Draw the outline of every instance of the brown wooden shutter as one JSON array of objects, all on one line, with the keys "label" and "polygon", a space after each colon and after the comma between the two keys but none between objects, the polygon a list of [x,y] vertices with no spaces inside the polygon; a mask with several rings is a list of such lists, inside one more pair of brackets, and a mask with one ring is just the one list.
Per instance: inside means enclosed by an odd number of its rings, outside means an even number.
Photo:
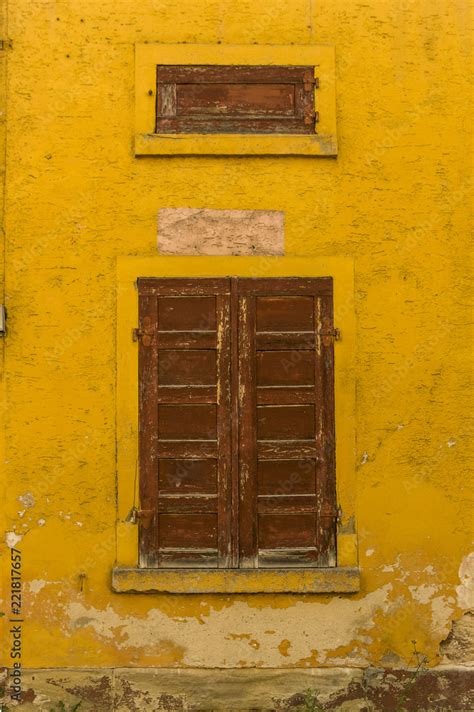
[{"label": "brown wooden shutter", "polygon": [[332,279],[319,279],[244,279],[239,281],[240,477],[240,567],[272,567],[335,566],[335,519],[334,432]]},{"label": "brown wooden shutter", "polygon": [[157,110],[156,133],[267,133],[310,134],[315,132],[314,90],[315,86],[314,67],[306,66],[260,66],[158,65],[157,70]]},{"label": "brown wooden shutter", "polygon": [[139,279],[140,514],[140,565],[145,567],[228,568],[335,566],[335,481],[333,321],[332,279],[283,278],[259,279]]},{"label": "brown wooden shutter", "polygon": [[230,560],[231,491],[230,482],[231,447],[230,434],[230,280],[224,279],[140,279],[138,283],[140,334],[139,362],[140,452],[140,566],[149,567],[227,567]]}]

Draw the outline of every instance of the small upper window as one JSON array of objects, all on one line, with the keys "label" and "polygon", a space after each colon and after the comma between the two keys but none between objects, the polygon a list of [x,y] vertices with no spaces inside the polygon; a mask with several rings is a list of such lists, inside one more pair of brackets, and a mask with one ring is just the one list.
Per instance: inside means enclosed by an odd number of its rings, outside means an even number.
[{"label": "small upper window", "polygon": [[156,133],[257,133],[314,134],[317,116],[315,110],[315,68],[310,66],[263,66],[157,65],[157,78]]},{"label": "small upper window", "polygon": [[337,156],[335,84],[335,56],[334,47],[302,45],[279,46],[269,45],[176,45],[147,43],[135,46],[135,155],[292,155]]}]

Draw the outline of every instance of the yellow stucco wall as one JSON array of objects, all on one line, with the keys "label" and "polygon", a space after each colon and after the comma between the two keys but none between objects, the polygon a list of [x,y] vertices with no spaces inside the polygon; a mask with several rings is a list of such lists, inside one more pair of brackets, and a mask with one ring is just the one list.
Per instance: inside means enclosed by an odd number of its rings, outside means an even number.
[{"label": "yellow stucco wall", "polygon": [[[143,0],[17,0],[9,5],[7,101],[6,257],[5,296],[9,317],[2,376],[7,498],[5,517],[6,541],[22,550],[24,583],[24,666],[253,666],[286,667],[402,664],[410,659],[413,639],[433,664],[439,661],[439,645],[469,603],[467,592],[471,530],[468,496],[468,427],[470,356],[468,297],[468,130],[469,5],[463,0],[388,1],[309,0]],[[287,255],[311,258],[348,257],[354,260],[356,318],[354,499],[362,580],[361,593],[350,595],[132,595],[111,593],[110,578],[116,555],[116,263],[119,256],[156,256],[157,211],[164,207],[284,210]],[[338,158],[298,157],[134,157],[134,44],[146,42],[332,44],[336,47]],[[8,611],[10,552],[3,547],[4,597]],[[1,664],[10,664],[8,647]]]}]

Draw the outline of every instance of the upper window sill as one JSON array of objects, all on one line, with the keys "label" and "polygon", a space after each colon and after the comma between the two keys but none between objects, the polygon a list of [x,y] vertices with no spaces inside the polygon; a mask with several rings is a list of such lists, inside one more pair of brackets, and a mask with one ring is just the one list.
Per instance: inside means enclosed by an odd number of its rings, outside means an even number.
[{"label": "upper window sill", "polygon": [[333,135],[298,135],[290,134],[286,135],[242,134],[158,134],[151,133],[135,135],[135,155],[289,155],[337,156],[337,144]]},{"label": "upper window sill", "polygon": [[360,573],[358,568],[282,569],[199,570],[195,569],[170,570],[160,569],[143,569],[128,567],[114,567],[112,575],[112,589],[118,593],[286,593],[357,593],[360,588]]}]

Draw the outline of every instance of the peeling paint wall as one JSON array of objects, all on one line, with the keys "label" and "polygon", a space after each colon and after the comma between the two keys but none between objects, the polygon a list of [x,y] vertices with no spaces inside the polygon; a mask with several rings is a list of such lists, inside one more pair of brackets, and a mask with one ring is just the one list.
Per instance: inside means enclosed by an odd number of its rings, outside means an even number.
[{"label": "peeling paint wall", "polygon": [[179,255],[278,255],[284,254],[284,213],[279,211],[245,210],[218,210],[183,208],[164,208],[159,211],[158,226],[158,249],[160,254]]},{"label": "peeling paint wall", "polygon": [[[468,3],[448,0],[392,3],[384,0],[269,1],[226,0],[188,1],[17,0],[9,6],[8,92],[7,173],[5,193],[6,258],[5,297],[9,315],[3,372],[6,453],[2,465],[8,488],[4,542],[23,550],[25,667],[216,667],[227,668],[400,667],[412,661],[412,639],[432,664],[461,657],[446,641],[472,602],[471,511],[468,505],[468,427],[470,354],[468,332],[468,225],[466,213],[471,187],[468,170]],[[157,211],[170,207],[194,209],[284,211],[286,255],[347,255],[355,258],[357,330],[357,452],[356,507],[362,589],[357,595],[118,595],[111,593],[110,576],[115,557],[115,259],[122,255],[156,255]],[[302,157],[135,158],[132,151],[134,84],[134,43],[147,41],[213,43],[235,43],[330,43],[336,45],[339,155],[336,160]],[[3,547],[4,599],[9,595],[9,551]],[[10,664],[8,648],[2,647],[2,664]]]}]

